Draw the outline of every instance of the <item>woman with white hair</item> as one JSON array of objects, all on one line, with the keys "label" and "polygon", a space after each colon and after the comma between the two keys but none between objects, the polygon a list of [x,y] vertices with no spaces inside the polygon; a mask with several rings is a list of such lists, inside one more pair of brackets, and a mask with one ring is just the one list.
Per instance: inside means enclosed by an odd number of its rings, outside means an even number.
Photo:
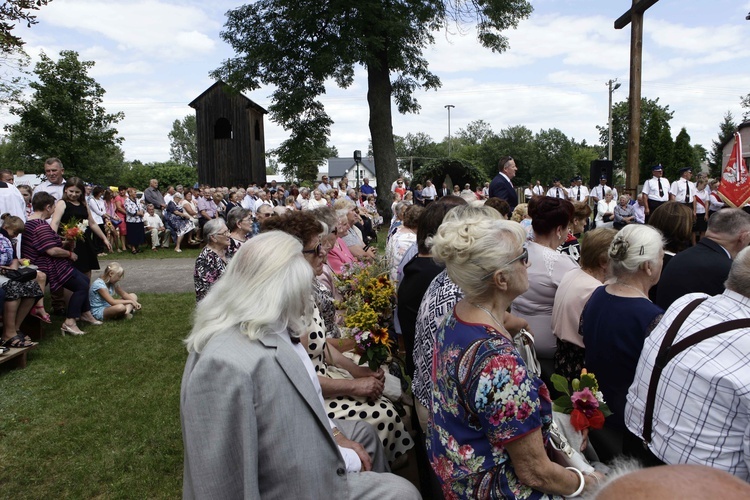
[{"label": "woman with white hair", "polygon": [[204,225],[203,230],[203,234],[206,245],[196,260],[194,274],[194,281],[196,293],[196,302],[200,302],[205,296],[213,284],[221,277],[225,270],[227,265],[227,258],[226,254],[229,246],[230,236],[230,232],[223,219],[216,218],[211,220]]},{"label": "woman with white hair", "polygon": [[540,378],[530,374],[502,320],[511,302],[528,288],[526,233],[517,223],[482,214],[461,218],[457,209],[448,213],[433,239],[432,254],[435,261],[444,263],[451,280],[463,290],[464,296],[446,318],[437,333],[432,369],[433,388],[427,441],[431,464],[442,486],[445,498],[545,498],[577,495],[591,484],[592,479],[576,469],[569,470],[549,460],[543,444],[548,437],[552,411],[549,391]]},{"label": "woman with white hair", "polygon": [[324,207],[328,205],[328,201],[323,197],[323,193],[318,189],[314,189],[313,192],[313,198],[309,200],[309,201],[305,209],[310,210],[315,209],[319,207]]},{"label": "woman with white hair", "polygon": [[664,311],[648,299],[648,291],[659,279],[663,265],[664,245],[662,234],[656,229],[647,225],[626,225],[616,236],[609,247],[610,271],[613,282],[594,291],[581,314],[580,329],[585,347],[585,367],[596,375],[600,389],[613,413],[605,422],[603,430],[589,432],[589,437],[602,461],[607,461],[622,452],[622,437],[626,429],[624,421],[625,406],[628,389],[633,381],[637,364],[645,339],[658,323]]},{"label": "woman with white hair", "polygon": [[326,416],[315,371],[298,337],[312,326],[304,320],[311,317],[313,270],[306,260],[302,245],[294,236],[274,231],[253,238],[243,245],[228,267],[225,275],[197,306],[194,326],[186,341],[189,354],[181,385],[180,408],[185,454],[183,484],[185,498],[397,498],[416,499],[419,493],[407,480],[390,474],[375,474],[387,470],[382,449],[371,426],[361,421],[338,421]]}]

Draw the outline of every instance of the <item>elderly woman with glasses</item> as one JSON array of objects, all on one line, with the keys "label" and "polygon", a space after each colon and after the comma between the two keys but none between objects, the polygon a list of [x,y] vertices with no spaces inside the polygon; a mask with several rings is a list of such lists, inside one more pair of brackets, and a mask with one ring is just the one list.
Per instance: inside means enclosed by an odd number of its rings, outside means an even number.
[{"label": "elderly woman with glasses", "polygon": [[433,388],[427,442],[430,460],[446,498],[557,498],[562,495],[577,496],[593,480],[576,469],[569,470],[549,460],[544,447],[552,420],[552,405],[548,389],[541,379],[529,373],[503,322],[504,313],[513,300],[529,288],[529,252],[525,247],[526,233],[517,223],[501,220],[489,212],[461,218],[459,210],[449,212],[432,240],[432,255],[437,262],[444,263],[451,280],[463,290],[464,296],[444,320],[437,333],[432,369]]},{"label": "elderly woman with glasses", "polygon": [[229,246],[230,236],[230,232],[225,223],[222,219],[212,219],[203,226],[203,234],[206,245],[197,258],[195,264],[194,277],[194,281],[196,293],[196,302],[200,302],[208,292],[213,284],[221,277],[226,268],[228,259],[226,254]]},{"label": "elderly woman with glasses", "polygon": [[[335,342],[328,342],[329,331],[334,321],[335,311],[330,293],[318,280],[314,280],[313,294],[315,301],[315,307],[310,322],[311,330],[301,338],[315,367],[325,401],[326,411],[331,418],[364,420],[375,427],[382,442],[389,464],[405,453],[414,445],[392,402],[383,395],[386,375],[381,368],[375,371],[355,363],[336,349]],[[322,274],[326,255],[330,247],[325,237],[326,229],[310,211],[297,211],[269,220],[263,224],[262,231],[283,231],[297,237],[303,244],[302,253],[312,268],[315,276]]]}]

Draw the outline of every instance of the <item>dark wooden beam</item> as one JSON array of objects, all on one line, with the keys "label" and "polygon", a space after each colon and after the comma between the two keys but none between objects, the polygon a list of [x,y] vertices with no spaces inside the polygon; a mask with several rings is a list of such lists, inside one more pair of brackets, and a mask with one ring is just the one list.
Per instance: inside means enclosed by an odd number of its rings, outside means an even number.
[{"label": "dark wooden beam", "polygon": [[614,26],[615,29],[621,29],[627,26],[631,21],[633,14],[642,14],[653,5],[659,1],[657,0],[641,0],[636,3],[626,12],[615,21]]}]

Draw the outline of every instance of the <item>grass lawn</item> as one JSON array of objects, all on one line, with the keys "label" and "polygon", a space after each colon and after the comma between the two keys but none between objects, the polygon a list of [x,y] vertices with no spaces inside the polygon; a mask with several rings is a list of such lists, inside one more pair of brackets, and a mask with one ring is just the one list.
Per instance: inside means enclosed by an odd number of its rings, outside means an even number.
[{"label": "grass lawn", "polygon": [[193,294],[149,294],[140,298],[145,307],[133,320],[110,322],[98,327],[85,326],[86,335],[81,337],[60,336],[58,320],[47,327],[45,340],[30,355],[27,369],[9,370],[0,365],[0,413],[4,417],[0,430],[0,487],[4,494],[18,498],[180,498],[182,489],[182,444],[179,417],[179,392],[182,373],[187,354],[181,342],[188,332],[195,299]]}]

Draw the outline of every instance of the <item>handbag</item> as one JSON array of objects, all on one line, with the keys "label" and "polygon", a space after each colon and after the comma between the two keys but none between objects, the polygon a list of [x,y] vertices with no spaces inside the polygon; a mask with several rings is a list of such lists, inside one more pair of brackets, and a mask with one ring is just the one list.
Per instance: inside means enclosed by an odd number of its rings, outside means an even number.
[{"label": "handbag", "polygon": [[9,280],[19,282],[28,282],[34,280],[37,276],[37,272],[35,269],[28,267],[21,267],[17,269],[9,269],[5,270],[4,274]]},{"label": "handbag", "polygon": [[[596,470],[579,450],[574,448],[570,443],[561,427],[555,420],[568,416],[553,412],[553,419],[549,429],[549,439],[545,447],[548,457],[554,462],[564,467],[574,467],[579,470],[585,475],[590,474]],[[528,331],[522,328],[514,338],[515,345],[526,364],[528,373],[539,378],[541,372],[541,366],[536,355],[533,337]]]}]

